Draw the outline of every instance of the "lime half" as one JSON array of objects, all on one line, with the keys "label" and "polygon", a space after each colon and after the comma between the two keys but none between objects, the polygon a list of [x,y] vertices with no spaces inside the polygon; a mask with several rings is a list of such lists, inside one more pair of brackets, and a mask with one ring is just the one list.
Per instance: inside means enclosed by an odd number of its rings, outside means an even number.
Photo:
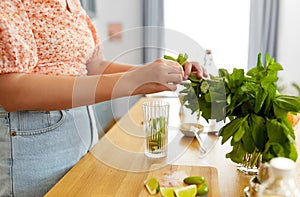
[{"label": "lime half", "polygon": [[153,177],[151,177],[144,181],[144,184],[148,192],[152,195],[157,194],[159,192],[160,188],[160,187],[159,183],[157,179]]},{"label": "lime half", "polygon": [[197,186],[195,185],[189,185],[189,186],[178,188],[174,190],[176,197],[195,197],[197,193]]}]

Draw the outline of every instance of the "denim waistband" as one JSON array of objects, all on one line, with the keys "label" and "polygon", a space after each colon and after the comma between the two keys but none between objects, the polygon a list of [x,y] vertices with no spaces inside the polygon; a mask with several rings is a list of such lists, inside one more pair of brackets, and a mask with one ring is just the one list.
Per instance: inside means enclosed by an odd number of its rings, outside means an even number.
[{"label": "denim waistband", "polygon": [[[2,117],[6,115],[6,116],[11,113],[17,113],[21,111],[9,112],[7,112],[0,104],[0,116],[2,116]],[[50,110],[49,112],[51,112]],[[55,112],[54,110],[53,112]],[[59,111],[59,110],[58,109],[58,111]]]},{"label": "denim waistband", "polygon": [[[7,116],[12,115],[20,113],[20,111],[8,112],[0,105],[0,118],[3,117],[1,118],[5,117],[9,117]],[[59,111],[49,111],[49,113],[56,113]]]},{"label": "denim waistband", "polygon": [[0,105],[0,117],[8,117],[9,113],[10,112],[5,111],[3,107]]}]

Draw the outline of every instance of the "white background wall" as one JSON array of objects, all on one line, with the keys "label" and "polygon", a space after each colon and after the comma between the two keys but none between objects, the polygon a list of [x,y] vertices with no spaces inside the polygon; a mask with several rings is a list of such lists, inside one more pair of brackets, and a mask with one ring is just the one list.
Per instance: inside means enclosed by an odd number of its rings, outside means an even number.
[{"label": "white background wall", "polygon": [[297,82],[300,86],[300,14],[299,10],[300,6],[300,0],[283,0],[279,2],[281,3],[279,23],[278,48],[278,54],[277,61],[284,67],[284,71],[280,73],[281,80],[280,83],[285,86],[285,93],[295,94],[295,90],[289,85],[293,82]]},{"label": "white background wall", "polygon": [[[142,46],[142,32],[138,28],[142,26],[142,0],[97,0],[96,2],[98,11],[96,21],[95,19],[95,24],[104,46],[104,55],[106,59],[121,62],[135,64],[142,64],[142,51],[140,47]],[[285,91],[284,93],[294,94],[297,92],[291,86],[291,82],[299,82],[300,70],[299,62],[298,58],[300,57],[300,14],[299,10],[300,4],[300,0],[287,0],[280,1],[281,5],[279,21],[278,50],[278,54],[277,61],[283,65],[284,71],[280,73],[280,84],[284,87]],[[122,25],[125,32],[122,33],[123,38],[121,42],[110,42],[108,39],[108,27],[109,23],[114,23],[119,21]],[[119,117],[126,112],[130,102],[126,98],[118,101],[113,104],[116,109],[116,116]]]},{"label": "white background wall", "polygon": [[[225,68],[230,71],[234,68],[247,68],[248,56],[248,44],[249,32],[250,0],[202,0],[165,0],[165,27],[184,33],[205,49],[211,49],[214,62],[218,68]],[[201,56],[205,52],[193,49],[197,56],[191,60],[203,61]],[[179,39],[175,41],[177,42],[181,41],[182,49],[181,47],[182,52],[190,47],[185,47],[186,39]],[[185,14],[178,14],[178,10],[182,10]]]},{"label": "white background wall", "polygon": [[[98,11],[97,15],[96,26],[102,42],[103,44],[104,54],[106,59],[111,60],[117,61],[125,63],[136,64],[142,64],[142,49],[140,48],[142,45],[142,31],[139,29],[142,25],[143,20],[142,13],[142,0],[97,0],[96,2]],[[122,41],[118,42],[113,42],[109,41],[108,36],[108,25],[111,23],[121,23],[123,28]]]},{"label": "white background wall", "polygon": [[[98,11],[96,25],[104,47],[104,52],[106,59],[135,64],[142,64],[142,50],[140,49],[142,42],[142,32],[138,29],[134,29],[142,26],[142,0],[96,0]],[[300,14],[299,10],[300,4],[300,0],[291,0],[285,1],[283,0],[279,2],[281,6],[280,11],[279,23],[278,46],[278,54],[277,61],[283,65],[284,71],[280,73],[280,84],[285,87],[286,93],[294,93],[295,91],[290,84],[299,80],[300,70],[298,64],[298,59],[300,51]],[[109,23],[113,23],[116,22],[120,22],[123,26],[124,33],[123,34],[123,40],[120,42],[110,42],[108,39],[108,31],[107,27]]]}]

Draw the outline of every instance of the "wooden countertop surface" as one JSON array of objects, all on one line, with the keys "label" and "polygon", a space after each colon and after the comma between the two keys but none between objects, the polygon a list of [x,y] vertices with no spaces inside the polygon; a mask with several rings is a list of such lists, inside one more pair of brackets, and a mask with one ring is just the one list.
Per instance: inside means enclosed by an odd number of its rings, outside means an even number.
[{"label": "wooden countertop surface", "polygon": [[[201,136],[210,152],[206,155],[200,155],[199,150],[199,145],[196,139],[185,137],[178,130],[180,122],[179,111],[180,104],[178,98],[162,98],[170,103],[170,116],[168,156],[162,159],[149,159],[144,154],[144,145],[142,122],[142,112],[141,105],[147,98],[142,98],[135,104],[125,116],[121,118],[97,144],[93,148],[90,152],[78,162],[46,195],[47,197],[66,196],[132,196],[149,196],[143,186],[143,181],[151,174],[158,172],[169,166],[189,166],[193,167],[194,172],[202,172],[203,168],[212,167],[211,169],[216,169],[216,173],[210,178],[212,182],[216,179],[214,186],[209,186],[215,190],[214,196],[231,197],[244,197],[244,188],[248,185],[251,175],[245,175],[237,170],[236,164],[225,158],[225,154],[232,149],[228,144],[221,145],[219,137],[205,135]],[[298,158],[297,163],[297,172],[296,177],[298,188],[300,188],[300,162]],[[298,140],[300,136],[300,130],[298,126],[295,132]],[[300,143],[297,143],[297,149],[300,154]],[[218,188],[214,187],[218,184]]]}]

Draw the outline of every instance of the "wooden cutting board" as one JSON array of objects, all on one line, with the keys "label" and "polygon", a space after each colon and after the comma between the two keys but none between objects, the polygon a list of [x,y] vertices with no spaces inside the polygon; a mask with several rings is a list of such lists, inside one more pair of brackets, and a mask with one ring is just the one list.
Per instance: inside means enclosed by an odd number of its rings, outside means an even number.
[{"label": "wooden cutting board", "polygon": [[[218,173],[216,168],[207,166],[193,166],[173,165],[168,165],[164,167],[154,171],[150,171],[147,177],[148,178],[153,177],[157,178],[160,183],[161,187],[165,187],[184,186],[183,179],[188,176],[192,176],[197,175],[205,177],[209,190],[208,194],[205,196],[210,197],[219,197],[220,193],[218,181]],[[149,196],[149,195],[146,189],[143,190],[140,196]],[[160,196],[162,195],[158,194],[154,196]]]}]

